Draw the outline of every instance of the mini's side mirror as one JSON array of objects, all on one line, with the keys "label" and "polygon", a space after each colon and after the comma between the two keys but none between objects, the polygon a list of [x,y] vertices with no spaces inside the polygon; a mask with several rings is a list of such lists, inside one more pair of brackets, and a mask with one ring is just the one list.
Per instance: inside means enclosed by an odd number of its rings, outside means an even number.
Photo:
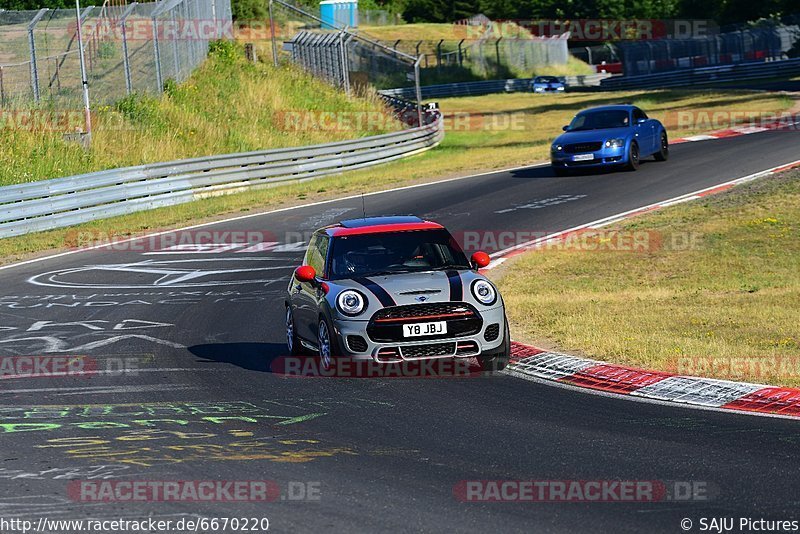
[{"label": "mini's side mirror", "polygon": [[307,265],[305,265],[300,267],[295,270],[295,278],[299,281],[304,283],[308,283],[313,282],[316,278],[316,272],[314,268]]},{"label": "mini's side mirror", "polygon": [[490,256],[484,252],[476,252],[472,255],[471,260],[474,266],[479,269],[487,267],[490,264],[491,260]]},{"label": "mini's side mirror", "polygon": [[566,125],[562,127],[563,132],[564,131],[568,131],[569,126],[567,125]]},{"label": "mini's side mirror", "polygon": [[636,122],[637,126],[639,124],[644,124],[647,120],[648,119],[639,118],[641,119],[637,119]]}]

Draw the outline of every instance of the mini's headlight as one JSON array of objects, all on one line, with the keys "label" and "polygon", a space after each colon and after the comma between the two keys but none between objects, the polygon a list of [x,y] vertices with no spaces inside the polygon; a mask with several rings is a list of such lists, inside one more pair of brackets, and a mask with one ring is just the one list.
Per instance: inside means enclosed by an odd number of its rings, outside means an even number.
[{"label": "mini's headlight", "polygon": [[478,279],[473,282],[471,287],[474,297],[480,302],[485,305],[491,305],[495,303],[497,299],[497,293],[493,285],[487,281],[482,279]]},{"label": "mini's headlight", "polygon": [[616,138],[618,139],[610,139],[606,141],[604,146],[607,148],[620,148],[624,147],[625,143],[625,139]]},{"label": "mini's headlight", "polygon": [[559,91],[564,91],[565,89],[565,87],[563,86],[558,86],[557,89]]},{"label": "mini's headlight", "polygon": [[338,296],[336,301],[338,309],[344,314],[350,316],[356,316],[362,313],[366,306],[366,299],[360,292],[353,290],[343,290]]},{"label": "mini's headlight", "polygon": [[563,147],[562,145],[558,144],[553,144],[551,148],[553,152],[558,152],[562,151]]}]

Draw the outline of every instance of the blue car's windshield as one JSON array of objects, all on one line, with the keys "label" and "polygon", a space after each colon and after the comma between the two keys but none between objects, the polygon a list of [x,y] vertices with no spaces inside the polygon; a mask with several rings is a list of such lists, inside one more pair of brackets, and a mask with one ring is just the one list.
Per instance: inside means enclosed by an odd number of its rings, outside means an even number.
[{"label": "blue car's windshield", "polygon": [[537,77],[534,83],[559,83],[559,79],[555,77]]},{"label": "blue car's windshield", "polygon": [[448,268],[461,269],[469,269],[470,265],[460,246],[446,230],[426,230],[418,231],[371,234],[338,237],[333,240],[331,256],[330,279],[351,278],[357,276],[372,276],[395,273],[428,271]]},{"label": "blue car's windshield", "polygon": [[625,110],[604,110],[600,111],[589,111],[580,113],[573,119],[566,131],[577,131],[616,128],[625,127],[629,126],[630,121],[629,116],[629,112]]}]

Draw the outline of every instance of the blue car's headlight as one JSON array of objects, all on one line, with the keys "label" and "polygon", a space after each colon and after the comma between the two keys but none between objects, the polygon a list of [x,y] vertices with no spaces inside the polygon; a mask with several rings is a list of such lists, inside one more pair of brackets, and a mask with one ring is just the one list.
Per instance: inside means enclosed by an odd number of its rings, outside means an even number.
[{"label": "blue car's headlight", "polygon": [[563,146],[560,144],[553,144],[551,147],[551,151],[555,152],[559,152],[563,150]]},{"label": "blue car's headlight", "polygon": [[625,143],[625,140],[620,138],[615,138],[617,139],[610,139],[605,142],[604,146],[607,148],[620,148],[624,147]]}]

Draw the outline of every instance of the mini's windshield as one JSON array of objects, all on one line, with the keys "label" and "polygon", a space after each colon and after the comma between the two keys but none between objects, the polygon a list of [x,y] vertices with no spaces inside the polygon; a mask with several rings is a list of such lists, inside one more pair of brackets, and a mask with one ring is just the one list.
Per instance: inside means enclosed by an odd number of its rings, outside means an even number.
[{"label": "mini's windshield", "polygon": [[469,262],[458,244],[446,230],[426,230],[420,231],[371,234],[338,237],[333,240],[330,267],[330,278],[335,279],[436,270],[451,268],[458,269],[470,269]]},{"label": "mini's windshield", "polygon": [[589,111],[583,112],[577,115],[570,124],[567,131],[574,131],[604,129],[626,127],[630,124],[629,113],[627,110],[603,110],[601,111]]},{"label": "mini's windshield", "polygon": [[559,82],[558,78],[554,77],[548,77],[544,76],[546,77],[537,77],[534,82],[535,83],[557,83]]}]

